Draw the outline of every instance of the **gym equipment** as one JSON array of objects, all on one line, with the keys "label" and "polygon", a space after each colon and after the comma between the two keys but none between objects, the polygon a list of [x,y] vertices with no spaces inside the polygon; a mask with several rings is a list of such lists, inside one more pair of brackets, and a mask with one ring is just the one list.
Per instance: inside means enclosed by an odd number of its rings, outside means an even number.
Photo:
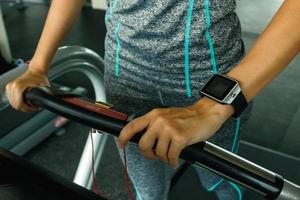
[{"label": "gym equipment", "polygon": [[[240,184],[249,189],[270,200],[300,200],[300,187],[297,185],[285,179],[281,176],[270,171],[217,146],[209,142],[200,142],[200,143],[189,146],[184,149],[181,154],[180,157],[185,160],[214,172],[236,183]],[[105,108],[94,103],[94,109],[102,108],[102,114],[101,114],[85,107],[83,99],[80,105],[71,99],[77,99],[72,95],[58,93],[54,90],[44,87],[39,88],[33,88],[25,93],[26,101],[34,105],[39,106],[63,116],[101,131],[118,136],[120,131],[128,122],[122,119],[118,119],[114,116],[106,114],[111,111],[115,111],[111,108]],[[142,135],[144,133],[138,133],[131,141],[137,143]],[[92,103],[86,102],[87,105]]]},{"label": "gym equipment", "polygon": [[68,199],[77,200],[106,200],[105,198],[101,197],[90,191],[74,183],[67,181],[59,176],[51,172],[41,168],[23,159],[16,155],[5,150],[0,148],[0,199],[3,200],[55,200],[64,200]]},{"label": "gym equipment", "polygon": [[[0,147],[4,148],[19,155],[23,155],[53,133],[63,131],[63,127],[56,127],[55,122],[59,116],[46,110],[35,113],[27,113],[17,112],[9,106],[4,94],[6,84],[19,76],[27,70],[27,64],[14,69],[0,76],[0,131]],[[58,49],[49,68],[48,78],[52,85],[54,85],[66,91],[70,91],[80,95],[86,96],[90,98],[94,98],[99,101],[105,101],[105,94],[103,82],[103,78],[104,62],[100,56],[87,48],[75,46],[66,46]],[[86,188],[91,188],[92,182],[92,171],[91,154],[91,140],[87,135],[87,140],[74,178],[74,182]],[[107,135],[94,134],[95,160],[95,169],[97,169],[99,163],[107,140]],[[76,75],[76,79],[71,79]]]},{"label": "gym equipment", "polygon": [[[244,181],[246,180],[246,184],[254,182],[255,184],[249,187],[259,194],[268,198],[269,192],[274,196],[279,195],[277,199],[299,199],[299,187],[285,180],[278,186],[275,184],[280,183],[281,178],[276,179],[277,175],[271,172],[246,161],[237,156],[225,153],[220,149],[209,143],[206,142],[199,145],[202,153],[196,154],[202,159],[198,164],[206,168],[211,168],[210,164],[213,163],[212,169],[219,173],[221,168],[221,172],[224,176],[229,172],[234,172],[235,176],[230,177],[235,179],[240,178],[239,173],[241,169],[245,176],[242,180],[235,180],[245,185]],[[72,89],[82,85],[90,91],[95,91],[95,100],[105,102],[105,94],[103,84],[103,70],[104,66],[103,61],[97,54],[85,48],[79,47],[64,47],[59,49],[51,66],[49,76],[51,80],[58,84],[56,87],[67,85],[71,87],[66,91],[72,91]],[[91,144],[90,137],[88,137],[74,181],[78,184],[87,188],[90,188],[92,180],[92,170],[91,157],[90,153],[92,149]],[[106,142],[107,136],[106,134],[93,133],[95,152],[95,171],[100,161],[102,153]],[[0,76],[0,94],[2,97],[6,83],[14,79],[26,70],[26,66],[14,69],[11,73]],[[64,75],[68,75],[68,73],[78,73],[76,77],[83,74],[86,79],[80,80],[79,79],[68,81]],[[2,103],[0,99],[0,110],[1,116],[8,116],[4,112],[8,107],[4,98],[2,98]],[[117,129],[114,129],[117,133],[124,124],[115,124],[115,122],[108,123]],[[244,141],[243,145],[249,150],[261,151],[264,149],[258,148],[254,148],[248,144],[245,146]],[[12,158],[13,155],[1,150],[0,156]],[[223,173],[222,168],[225,166],[220,164],[225,163],[227,167]],[[30,119],[33,115],[27,117],[25,121]],[[93,95],[89,94],[88,97],[93,99]],[[19,165],[11,161],[11,165]],[[19,160],[17,156],[12,160]],[[20,172],[18,176],[23,179]],[[232,165],[239,169],[231,168]],[[56,116],[58,115],[49,112],[52,115]],[[7,111],[8,114],[14,111]],[[252,175],[249,178],[248,172]],[[39,177],[42,181],[44,177]],[[87,83],[86,78],[91,84]],[[0,144],[2,139],[0,135]],[[290,194],[286,191],[292,191]],[[2,127],[0,132],[3,133]],[[46,110],[40,112],[48,112]],[[27,172],[31,177],[31,173]],[[263,191],[259,190],[263,187]],[[221,160],[217,160],[221,157]],[[259,177],[257,182],[257,176]],[[19,126],[15,124],[14,126]]]},{"label": "gym equipment", "polygon": [[[61,47],[57,52],[50,66],[49,73],[49,80],[51,84],[63,90],[75,93],[84,96],[94,97],[94,95],[100,100],[104,101],[105,97],[102,78],[103,74],[103,61],[97,54],[85,48],[79,47]],[[5,99],[0,100],[0,146],[19,155],[23,155],[53,133],[63,131],[63,126],[58,126],[54,123],[59,119],[59,116],[55,114],[45,110],[39,112],[29,113],[25,113],[17,112],[8,105]],[[6,83],[7,83],[16,78],[27,69],[27,65],[25,63],[24,65],[16,68],[0,76],[0,94],[4,93]],[[69,78],[70,73],[76,76],[76,80]]]}]

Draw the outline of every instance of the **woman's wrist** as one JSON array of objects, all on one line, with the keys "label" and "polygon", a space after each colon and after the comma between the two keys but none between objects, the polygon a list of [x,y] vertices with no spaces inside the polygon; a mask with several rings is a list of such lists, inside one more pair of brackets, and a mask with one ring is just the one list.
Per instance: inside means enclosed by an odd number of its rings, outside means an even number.
[{"label": "woman's wrist", "polygon": [[44,59],[37,59],[33,58],[29,63],[28,67],[30,67],[27,69],[33,73],[44,75],[47,75],[48,71],[48,62],[47,64],[44,60],[43,62]]},{"label": "woman's wrist", "polygon": [[226,121],[229,118],[234,114],[234,108],[232,107],[234,106],[221,104],[207,97],[204,97],[195,104],[192,107],[196,112],[200,114],[200,113],[207,112],[211,114],[216,116],[222,120]]}]

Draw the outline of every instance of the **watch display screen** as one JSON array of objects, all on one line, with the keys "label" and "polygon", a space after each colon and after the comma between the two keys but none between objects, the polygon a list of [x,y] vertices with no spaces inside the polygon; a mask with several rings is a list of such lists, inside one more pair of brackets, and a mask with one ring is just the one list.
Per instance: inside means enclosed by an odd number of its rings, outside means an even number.
[{"label": "watch display screen", "polygon": [[216,74],[208,81],[208,82],[202,90],[205,93],[219,100],[223,100],[229,92],[233,89],[236,84],[236,82],[220,75]]}]

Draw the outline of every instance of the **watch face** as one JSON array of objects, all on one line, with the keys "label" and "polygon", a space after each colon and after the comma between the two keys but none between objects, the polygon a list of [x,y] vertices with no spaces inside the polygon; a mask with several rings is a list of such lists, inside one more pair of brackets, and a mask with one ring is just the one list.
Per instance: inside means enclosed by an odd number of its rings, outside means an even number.
[{"label": "watch face", "polygon": [[216,74],[215,74],[202,89],[202,92],[207,94],[221,101],[226,97],[228,93],[232,90],[237,83],[237,82],[234,81],[220,75]]}]

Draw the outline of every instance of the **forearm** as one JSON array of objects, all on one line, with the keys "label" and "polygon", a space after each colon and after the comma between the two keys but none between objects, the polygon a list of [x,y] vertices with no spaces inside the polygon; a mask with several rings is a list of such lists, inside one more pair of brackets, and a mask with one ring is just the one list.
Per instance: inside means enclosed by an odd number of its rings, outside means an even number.
[{"label": "forearm", "polygon": [[239,81],[243,92],[245,95],[248,101],[250,101],[269,83],[279,74],[298,53],[300,50],[300,0],[286,0],[263,33],[261,35],[240,64],[233,69],[228,74],[229,76]]},{"label": "forearm", "polygon": [[37,47],[34,55],[31,61],[30,68],[37,71],[41,72],[46,73],[48,69],[47,68],[57,49],[60,43],[68,32],[75,20],[79,14],[83,4],[83,0],[52,0],[51,7],[50,7],[47,19],[41,36]]},{"label": "forearm", "polygon": [[[242,61],[227,74],[230,77],[238,81],[247,100],[249,102],[281,72],[288,64],[300,51],[300,0],[286,0],[265,30],[260,36]],[[207,108],[220,117],[223,121],[229,118],[234,112],[233,106],[227,105],[223,105],[207,98],[203,98],[194,105],[197,112],[202,112],[203,108]]]}]

